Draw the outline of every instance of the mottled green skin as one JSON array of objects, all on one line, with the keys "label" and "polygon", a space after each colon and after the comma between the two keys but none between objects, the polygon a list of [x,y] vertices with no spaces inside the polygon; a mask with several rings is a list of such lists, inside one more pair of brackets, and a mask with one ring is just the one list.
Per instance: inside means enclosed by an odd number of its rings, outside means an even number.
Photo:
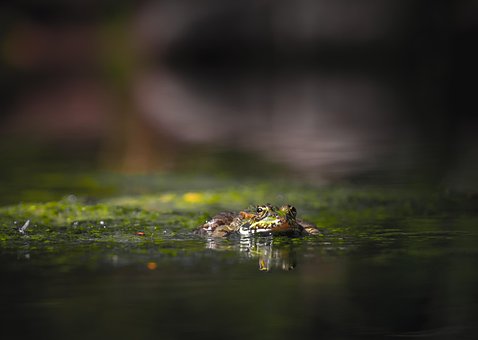
[{"label": "mottled green skin", "polygon": [[216,215],[210,220],[196,229],[196,233],[204,235],[210,235],[214,237],[222,237],[234,234],[250,235],[255,234],[270,235],[299,236],[314,235],[319,233],[318,229],[314,226],[296,219],[296,209],[290,205],[286,205],[278,208],[268,204],[257,206],[255,212],[248,212],[242,211],[238,213],[230,212],[222,212]]}]

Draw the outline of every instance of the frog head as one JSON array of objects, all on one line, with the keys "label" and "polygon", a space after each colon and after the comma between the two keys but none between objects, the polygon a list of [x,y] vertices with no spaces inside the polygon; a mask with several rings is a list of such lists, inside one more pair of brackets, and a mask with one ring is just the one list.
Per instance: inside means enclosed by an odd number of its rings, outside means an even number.
[{"label": "frog head", "polygon": [[266,232],[276,226],[280,223],[280,217],[277,212],[277,208],[268,203],[267,204],[256,206],[254,213],[250,214],[250,218],[245,218],[245,223],[241,226],[240,231],[241,234],[250,234]]},{"label": "frog head", "polygon": [[265,205],[257,206],[255,215],[240,227],[240,234],[269,233],[267,232],[278,233],[282,233],[292,231],[298,228],[298,224],[296,220],[297,212],[296,208],[290,205],[285,205],[278,208],[266,203]]}]

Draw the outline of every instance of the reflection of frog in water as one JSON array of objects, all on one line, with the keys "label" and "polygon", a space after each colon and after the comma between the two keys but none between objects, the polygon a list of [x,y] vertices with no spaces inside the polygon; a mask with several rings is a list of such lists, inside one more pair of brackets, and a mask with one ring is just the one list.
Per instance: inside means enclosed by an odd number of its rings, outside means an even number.
[{"label": "reflection of frog in water", "polygon": [[281,269],[285,271],[294,270],[297,264],[296,254],[293,247],[293,244],[273,244],[272,236],[265,237],[248,237],[241,239],[241,250],[245,252],[250,257],[258,258],[258,267],[260,271],[269,271],[272,269]]},{"label": "reflection of frog in water", "polygon": [[275,243],[272,235],[260,236],[252,236],[238,235],[239,238],[233,238],[233,242],[225,238],[208,236],[206,246],[208,249],[232,251],[236,251],[240,254],[240,258],[251,259],[257,259],[258,263],[258,269],[261,271],[269,271],[275,269],[279,269],[287,271],[293,270],[297,264],[297,260],[295,248],[296,245],[287,239],[283,239],[279,243]]},{"label": "reflection of frog in water", "polygon": [[241,211],[239,213],[227,212],[222,212],[218,214],[197,229],[196,232],[200,234],[216,237],[222,237],[234,234],[247,235],[251,235],[255,234],[262,235],[291,236],[291,237],[313,235],[319,234],[319,230],[311,224],[296,219],[297,212],[294,206],[286,205],[278,208],[269,204],[258,206],[253,212]]}]

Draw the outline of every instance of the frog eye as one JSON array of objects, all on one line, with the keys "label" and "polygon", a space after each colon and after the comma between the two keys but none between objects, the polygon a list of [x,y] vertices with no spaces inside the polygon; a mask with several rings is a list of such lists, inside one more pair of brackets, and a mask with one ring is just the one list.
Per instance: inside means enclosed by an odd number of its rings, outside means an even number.
[{"label": "frog eye", "polygon": [[262,207],[258,206],[256,210],[257,213],[259,213],[263,212],[264,209]]}]

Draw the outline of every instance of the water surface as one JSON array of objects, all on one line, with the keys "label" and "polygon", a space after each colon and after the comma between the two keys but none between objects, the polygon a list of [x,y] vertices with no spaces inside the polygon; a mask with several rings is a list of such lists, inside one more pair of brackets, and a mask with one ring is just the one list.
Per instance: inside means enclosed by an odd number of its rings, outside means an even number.
[{"label": "water surface", "polygon": [[[477,217],[473,210],[477,198],[459,194],[350,186],[313,188],[299,185],[265,184],[194,191],[172,190],[153,195],[123,196],[92,202],[73,197],[50,203],[22,204],[1,208],[1,250],[0,254],[2,338],[70,338],[171,339],[192,337],[284,339],[294,337],[304,338],[363,339],[412,337],[441,339],[477,337],[478,331],[475,322],[478,311],[478,253],[476,227]],[[280,238],[229,239],[217,240],[200,237],[190,233],[193,228],[219,210],[244,207],[256,200],[296,204],[301,217],[318,225],[322,232],[321,236],[296,239]],[[22,233],[18,231],[28,219],[31,223]]]}]

